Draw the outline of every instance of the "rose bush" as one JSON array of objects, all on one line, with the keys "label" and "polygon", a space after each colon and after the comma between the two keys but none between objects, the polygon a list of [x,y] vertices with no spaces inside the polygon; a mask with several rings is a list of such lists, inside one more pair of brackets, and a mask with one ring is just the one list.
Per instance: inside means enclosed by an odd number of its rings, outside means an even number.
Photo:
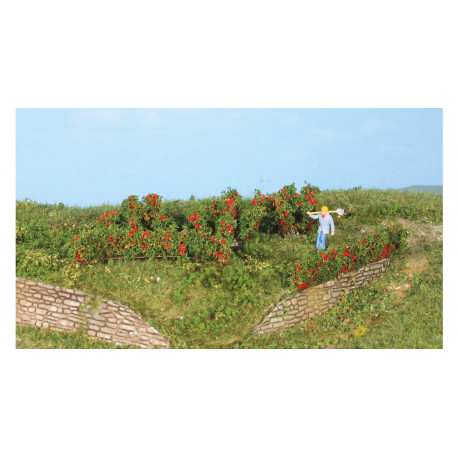
[{"label": "rose bush", "polygon": [[307,214],[308,211],[316,211],[318,202],[315,196],[320,190],[307,183],[298,194],[294,184],[284,187],[276,193],[264,195],[257,189],[249,210],[244,210],[241,219],[241,238],[246,239],[258,237],[259,232],[279,233],[280,235],[284,235],[294,232],[304,232],[309,230],[315,225],[315,220],[310,219]]},{"label": "rose bush", "polygon": [[387,257],[400,248],[406,237],[406,231],[399,225],[385,228],[378,228],[377,232],[364,238],[348,246],[343,245],[336,249],[330,249],[329,253],[320,251],[316,252],[304,262],[298,262],[291,274],[291,283],[300,290],[306,288],[328,281],[340,275],[350,271],[355,270],[371,262]]},{"label": "rose bush", "polygon": [[202,259],[218,259],[223,265],[228,261],[232,252],[232,246],[235,241],[242,242],[247,239],[258,236],[259,232],[277,232],[283,235],[293,231],[308,230],[313,226],[314,220],[309,219],[305,212],[315,210],[318,203],[314,195],[319,189],[308,184],[297,194],[294,184],[283,188],[279,192],[266,195],[257,190],[254,198],[248,208],[243,208],[242,198],[236,190],[229,189],[221,195],[220,199],[202,201],[186,219],[185,224],[179,229],[175,221],[161,211],[163,200],[156,194],[149,194],[140,201],[137,196],[132,195],[123,201],[119,209],[99,215],[97,228],[73,239],[72,245],[75,250],[74,262],[95,261],[109,257],[122,256],[129,259],[139,256],[158,256],[195,257]]}]

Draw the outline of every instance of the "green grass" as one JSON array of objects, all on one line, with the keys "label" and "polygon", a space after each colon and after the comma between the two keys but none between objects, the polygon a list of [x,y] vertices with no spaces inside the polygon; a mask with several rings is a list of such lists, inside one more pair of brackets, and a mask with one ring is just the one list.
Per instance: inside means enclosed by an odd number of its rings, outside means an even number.
[{"label": "green grass", "polygon": [[40,328],[29,326],[24,326],[16,325],[16,348],[19,349],[104,349],[127,348],[132,348],[125,346],[120,346],[102,341],[95,341],[86,336],[83,330],[75,332],[66,332],[54,330],[47,328]]},{"label": "green grass", "polygon": [[419,192],[427,192],[432,193],[443,194],[443,186],[441,185],[434,185],[432,186],[412,186],[400,189],[402,190],[400,191]]},{"label": "green grass", "polygon": [[[71,261],[71,242],[74,236],[93,226],[99,214],[115,207],[110,206],[94,207],[85,209],[17,202],[17,275],[65,287],[80,289],[106,299],[119,301],[132,308],[169,340],[171,348],[440,348],[442,344],[442,242],[422,242],[416,251],[411,245],[401,257],[395,257],[387,273],[372,284],[347,297],[346,302],[304,325],[271,335],[245,338],[271,305],[293,293],[288,279],[291,263],[314,251],[316,232],[300,237],[281,238],[275,235],[264,235],[261,241],[248,243],[224,267],[214,262],[194,262],[183,260],[161,260],[153,259],[77,265]],[[327,239],[328,249],[361,238],[362,230],[369,231],[383,221],[391,224],[401,217],[423,224],[442,224],[442,195],[356,189],[345,191],[325,191],[317,198],[332,209],[345,208],[344,218],[336,219],[336,235]],[[81,333],[66,340],[56,331],[18,328],[22,333],[17,348],[97,348]],[[387,285],[407,281],[402,264],[408,256],[428,256],[428,266],[435,274],[422,273],[409,279],[412,285],[407,296],[400,305]],[[177,220],[196,203],[180,201],[174,211]],[[172,201],[164,205],[173,208]]]},{"label": "green grass", "polygon": [[[342,302],[320,316],[294,328],[275,333],[250,337],[237,346],[241,348],[419,348],[442,348],[443,343],[442,330],[442,251],[440,246],[431,246],[419,251],[405,253],[403,258],[393,259],[385,274],[367,286],[358,288],[351,294],[345,297]],[[428,258],[427,270],[422,273],[414,273],[411,277],[404,271],[406,258],[411,256]],[[410,284],[407,297],[398,301],[394,292],[389,285]]]}]

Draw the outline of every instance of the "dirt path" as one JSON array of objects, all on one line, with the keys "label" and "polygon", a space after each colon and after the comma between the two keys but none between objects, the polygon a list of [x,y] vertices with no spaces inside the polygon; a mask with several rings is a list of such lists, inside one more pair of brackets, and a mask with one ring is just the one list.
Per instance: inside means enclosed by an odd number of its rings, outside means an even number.
[{"label": "dirt path", "polygon": [[443,241],[443,225],[434,225],[430,223],[419,223],[411,221],[401,217],[397,217],[396,221],[402,224],[404,228],[408,231],[407,246],[413,246],[418,245],[422,243],[441,242]]},{"label": "dirt path", "polygon": [[408,277],[405,283],[397,284],[391,283],[388,287],[389,290],[394,290],[395,299],[394,304],[400,304],[407,295],[407,291],[411,286],[410,280],[414,273],[420,273],[424,271],[426,266],[429,261],[422,255],[418,255],[414,254],[407,257],[405,267],[401,270],[406,273],[407,273]]}]

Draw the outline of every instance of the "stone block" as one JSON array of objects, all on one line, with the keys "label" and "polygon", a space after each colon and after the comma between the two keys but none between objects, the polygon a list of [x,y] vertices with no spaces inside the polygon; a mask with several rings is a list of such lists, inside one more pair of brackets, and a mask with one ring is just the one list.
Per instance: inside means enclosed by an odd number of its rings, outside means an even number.
[{"label": "stone block", "polygon": [[88,325],[89,324],[101,327],[105,326],[106,321],[97,320],[93,319],[89,319],[88,321]]},{"label": "stone block", "polygon": [[66,288],[62,288],[61,291],[63,293],[72,294],[76,291],[75,290]]},{"label": "stone block", "polygon": [[101,332],[97,332],[96,336],[103,339],[110,340],[111,340],[111,335]]},{"label": "stone block", "polygon": [[106,323],[106,327],[111,328],[113,331],[113,329],[117,329],[118,327],[118,325],[116,323],[108,322]]},{"label": "stone block", "polygon": [[31,306],[33,305],[32,302],[29,301],[24,299],[22,299],[18,301],[20,305],[27,306]]},{"label": "stone block", "polygon": [[298,303],[297,299],[295,298],[294,297],[291,301],[292,306],[293,305],[297,305]]},{"label": "stone block", "polygon": [[284,322],[290,322],[298,319],[298,316],[296,315],[286,315],[283,319]]},{"label": "stone block", "polygon": [[73,300],[67,299],[63,301],[64,306],[65,305],[72,306],[79,306],[80,304],[80,303]]},{"label": "stone block", "polygon": [[81,322],[81,318],[79,316],[75,315],[67,315],[66,319],[74,323],[79,323]]}]

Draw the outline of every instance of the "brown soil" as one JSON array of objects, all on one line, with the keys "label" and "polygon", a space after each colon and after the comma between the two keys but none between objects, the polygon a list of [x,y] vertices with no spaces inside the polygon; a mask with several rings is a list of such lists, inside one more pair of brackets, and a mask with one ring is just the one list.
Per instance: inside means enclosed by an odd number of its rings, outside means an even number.
[{"label": "brown soil", "polygon": [[388,287],[389,289],[394,290],[395,299],[394,304],[400,304],[407,295],[407,290],[411,287],[410,280],[414,273],[419,273],[423,272],[425,268],[428,263],[428,261],[424,256],[420,255],[410,255],[406,260],[406,264],[402,271],[408,274],[408,278],[405,283],[400,285],[390,284]]},{"label": "brown soil", "polygon": [[418,245],[424,243],[439,242],[443,241],[443,225],[434,225],[430,223],[419,223],[408,220],[404,218],[399,217],[395,220],[402,224],[408,233],[407,244],[409,246],[413,246]]}]

